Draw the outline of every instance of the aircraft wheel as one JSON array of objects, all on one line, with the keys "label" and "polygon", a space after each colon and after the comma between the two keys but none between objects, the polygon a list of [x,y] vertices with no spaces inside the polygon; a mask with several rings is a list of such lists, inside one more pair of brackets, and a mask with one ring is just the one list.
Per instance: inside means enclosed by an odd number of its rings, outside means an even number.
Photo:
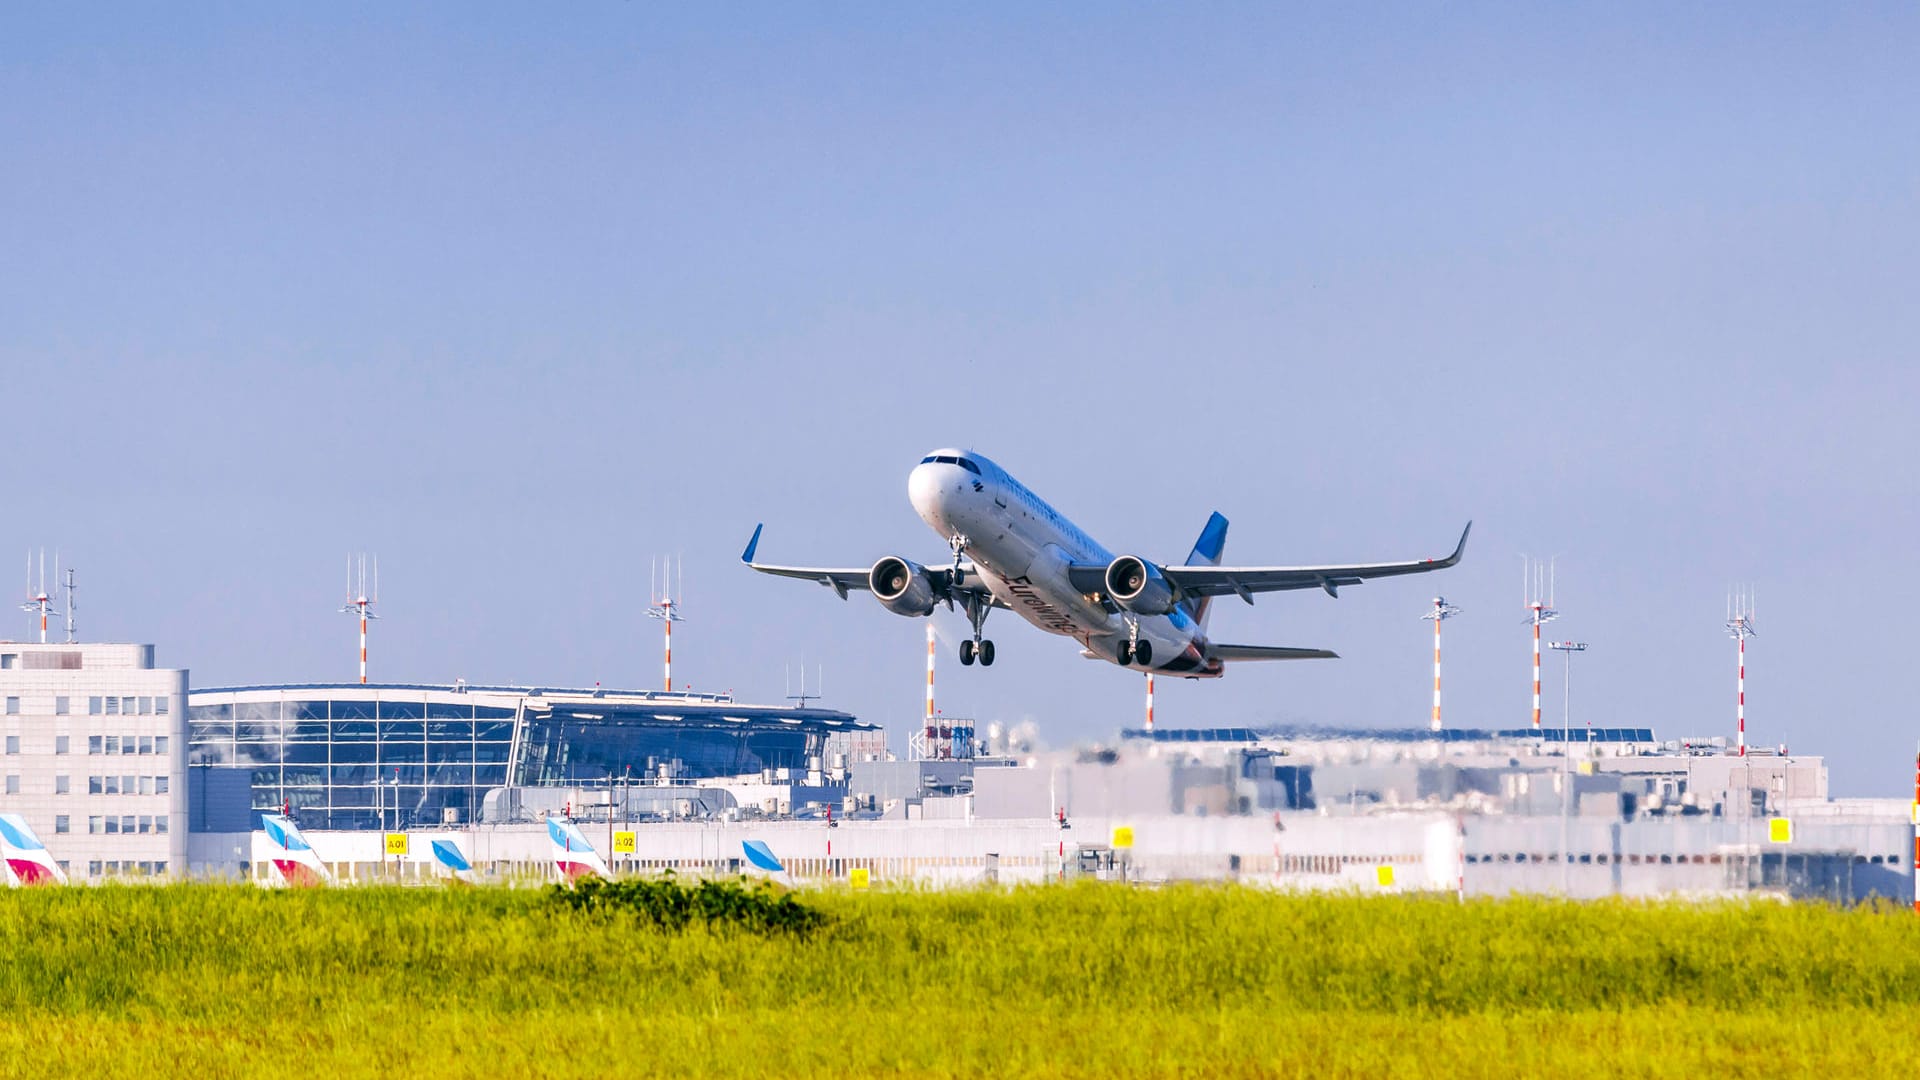
[{"label": "aircraft wheel", "polygon": [[1116,658],[1119,665],[1124,667],[1131,665],[1133,658],[1133,650],[1131,642],[1122,640],[1118,645],[1116,651]]},{"label": "aircraft wheel", "polygon": [[974,663],[976,652],[974,642],[970,640],[963,640],[959,649],[959,658],[963,666],[970,666]]},{"label": "aircraft wheel", "polygon": [[1149,641],[1142,640],[1134,645],[1133,652],[1134,658],[1137,663],[1144,666],[1152,664],[1152,648]]},{"label": "aircraft wheel", "polygon": [[989,639],[979,643],[977,650],[979,661],[982,666],[991,666],[994,660],[994,645]]}]

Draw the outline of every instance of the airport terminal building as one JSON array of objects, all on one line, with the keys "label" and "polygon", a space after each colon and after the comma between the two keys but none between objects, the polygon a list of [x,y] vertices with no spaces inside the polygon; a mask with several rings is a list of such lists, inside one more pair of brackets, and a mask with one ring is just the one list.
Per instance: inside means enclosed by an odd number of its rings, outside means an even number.
[{"label": "airport terminal building", "polygon": [[286,809],[306,828],[346,830],[460,825],[479,820],[489,791],[518,788],[590,789],[643,784],[669,786],[722,777],[753,776],[819,785],[836,754],[829,744],[854,739],[878,746],[879,729],[835,710],[747,705],[723,695],[531,687],[344,683],[215,688],[191,691],[186,712],[187,766],[191,823],[195,832],[233,832],[254,829],[259,812]]}]

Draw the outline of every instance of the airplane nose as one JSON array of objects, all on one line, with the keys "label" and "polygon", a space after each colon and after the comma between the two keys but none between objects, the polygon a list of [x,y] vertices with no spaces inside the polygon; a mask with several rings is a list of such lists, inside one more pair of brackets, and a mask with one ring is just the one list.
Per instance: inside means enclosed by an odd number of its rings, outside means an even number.
[{"label": "airplane nose", "polygon": [[946,467],[935,464],[923,464],[916,467],[910,475],[908,492],[910,500],[916,511],[929,526],[938,529],[943,529],[941,471]]}]

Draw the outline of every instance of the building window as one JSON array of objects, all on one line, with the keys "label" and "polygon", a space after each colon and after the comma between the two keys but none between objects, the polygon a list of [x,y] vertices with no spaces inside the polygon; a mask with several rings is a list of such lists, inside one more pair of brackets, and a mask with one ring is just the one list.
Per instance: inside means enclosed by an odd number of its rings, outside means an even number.
[{"label": "building window", "polygon": [[154,713],[157,715],[169,715],[169,699],[163,696],[154,698]]},{"label": "building window", "polygon": [[17,696],[9,696],[5,698],[5,713],[8,715],[18,715],[20,712],[20,698]]},{"label": "building window", "polygon": [[123,714],[132,715],[138,713],[137,704],[137,698],[130,696],[120,698]]},{"label": "building window", "polygon": [[88,864],[88,877],[102,877],[103,862],[99,860],[90,860]]},{"label": "building window", "polygon": [[146,795],[150,795],[154,794],[154,777],[150,776],[141,776],[139,779],[139,794]]},{"label": "building window", "polygon": [[132,755],[136,753],[137,749],[137,741],[134,736],[128,735],[120,738],[121,753],[125,755]]},{"label": "building window", "polygon": [[102,781],[102,777],[95,775],[89,776],[89,786],[88,793],[91,795],[98,795],[103,793]]},{"label": "building window", "polygon": [[168,736],[155,736],[154,751],[157,754],[164,755],[168,753]]},{"label": "building window", "polygon": [[55,751],[56,755],[67,755],[70,751],[70,736],[66,735],[57,735],[55,738]]},{"label": "building window", "polygon": [[151,815],[141,815],[138,819],[138,823],[137,830],[139,834],[147,834],[153,832],[153,820]]},{"label": "building window", "polygon": [[139,793],[139,782],[137,777],[133,776],[123,776],[121,779],[121,794],[134,795]]},{"label": "building window", "polygon": [[154,778],[155,794],[169,794],[170,777],[165,775],[161,775]]},{"label": "building window", "polygon": [[152,711],[152,697],[141,696],[137,700],[137,710],[140,715],[149,715]]},{"label": "building window", "polygon": [[138,753],[142,755],[149,755],[153,753],[153,744],[152,737],[148,736],[140,736],[138,740]]},{"label": "building window", "polygon": [[54,832],[58,834],[70,833],[70,819],[69,815],[56,815],[54,819]]},{"label": "building window", "polygon": [[103,782],[102,794],[115,795],[119,794],[119,777],[110,775],[102,778]]},{"label": "building window", "polygon": [[56,795],[68,794],[70,790],[70,777],[65,774],[58,774],[55,778],[55,786],[54,791]]},{"label": "building window", "polygon": [[89,704],[89,715],[101,715],[103,711],[103,698],[99,696],[90,696],[88,700]]},{"label": "building window", "polygon": [[88,818],[89,827],[88,830],[90,834],[103,834],[105,830],[103,817],[98,815],[93,815]]},{"label": "building window", "polygon": [[70,698],[67,696],[56,696],[55,701],[55,715],[70,715]]},{"label": "building window", "polygon": [[18,654],[5,653],[0,655],[0,669],[12,669],[16,666]]},{"label": "building window", "polygon": [[118,736],[110,736],[104,736],[104,743],[103,752],[109,755],[118,754],[120,741]]},{"label": "building window", "polygon": [[168,815],[164,814],[154,816],[154,832],[165,835],[168,831]]},{"label": "building window", "polygon": [[19,794],[21,791],[21,778],[19,774],[8,774],[5,778],[5,793],[10,795]]},{"label": "building window", "polygon": [[16,755],[20,753],[20,736],[16,735],[7,735],[5,738],[5,753],[9,755]]},{"label": "building window", "polygon": [[103,740],[101,736],[88,736],[88,755],[98,755],[102,753]]},{"label": "building window", "polygon": [[122,815],[120,820],[122,833],[131,834],[135,832],[136,826],[136,815]]},{"label": "building window", "polygon": [[105,711],[107,715],[119,715],[120,698],[108,696],[104,699],[105,705]]}]

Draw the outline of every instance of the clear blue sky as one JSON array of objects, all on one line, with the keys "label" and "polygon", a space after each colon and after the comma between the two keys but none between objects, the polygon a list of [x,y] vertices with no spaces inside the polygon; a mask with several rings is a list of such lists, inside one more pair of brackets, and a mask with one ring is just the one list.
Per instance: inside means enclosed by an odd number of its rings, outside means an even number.
[{"label": "clear blue sky", "polygon": [[[1591,641],[1575,672],[1575,714],[1678,734],[1732,733],[1733,645],[1720,626],[1730,582],[1758,585],[1748,711],[1755,741],[1828,754],[1841,792],[1902,794],[1919,727],[1908,704],[1917,468],[1914,282],[1920,281],[1920,13],[1901,5],[943,7],[583,5],[561,9],[461,6],[11,6],[0,17],[0,394],[7,407],[0,551],[59,546],[82,571],[84,635],[154,641],[200,685],[352,677],[355,631],[339,606],[349,550],[381,555],[375,678],[652,685],[658,670],[658,626],[644,618],[650,557],[684,552],[688,582],[676,673],[701,687],[778,700],[788,662],[824,665],[829,703],[904,731],[920,710],[922,625],[807,585],[752,576],[734,561],[756,520],[769,558],[850,563],[944,552],[905,502],[906,472],[930,446],[968,444],[994,457],[1111,547],[1177,560],[1211,509],[1232,518],[1229,559],[1279,563],[1439,554],[1475,518],[1468,562],[1440,578],[1220,605],[1213,626],[1223,640],[1336,648],[1335,663],[1243,666],[1218,683],[1161,683],[1162,723],[1423,724],[1429,691],[1427,604],[1436,585],[1467,612],[1448,626],[1449,718],[1464,726],[1524,723],[1529,679],[1518,554],[1560,555],[1558,635]],[[993,670],[942,663],[942,705],[987,720],[1035,719],[1055,742],[1104,736],[1140,716],[1142,682],[1001,614]]]}]

